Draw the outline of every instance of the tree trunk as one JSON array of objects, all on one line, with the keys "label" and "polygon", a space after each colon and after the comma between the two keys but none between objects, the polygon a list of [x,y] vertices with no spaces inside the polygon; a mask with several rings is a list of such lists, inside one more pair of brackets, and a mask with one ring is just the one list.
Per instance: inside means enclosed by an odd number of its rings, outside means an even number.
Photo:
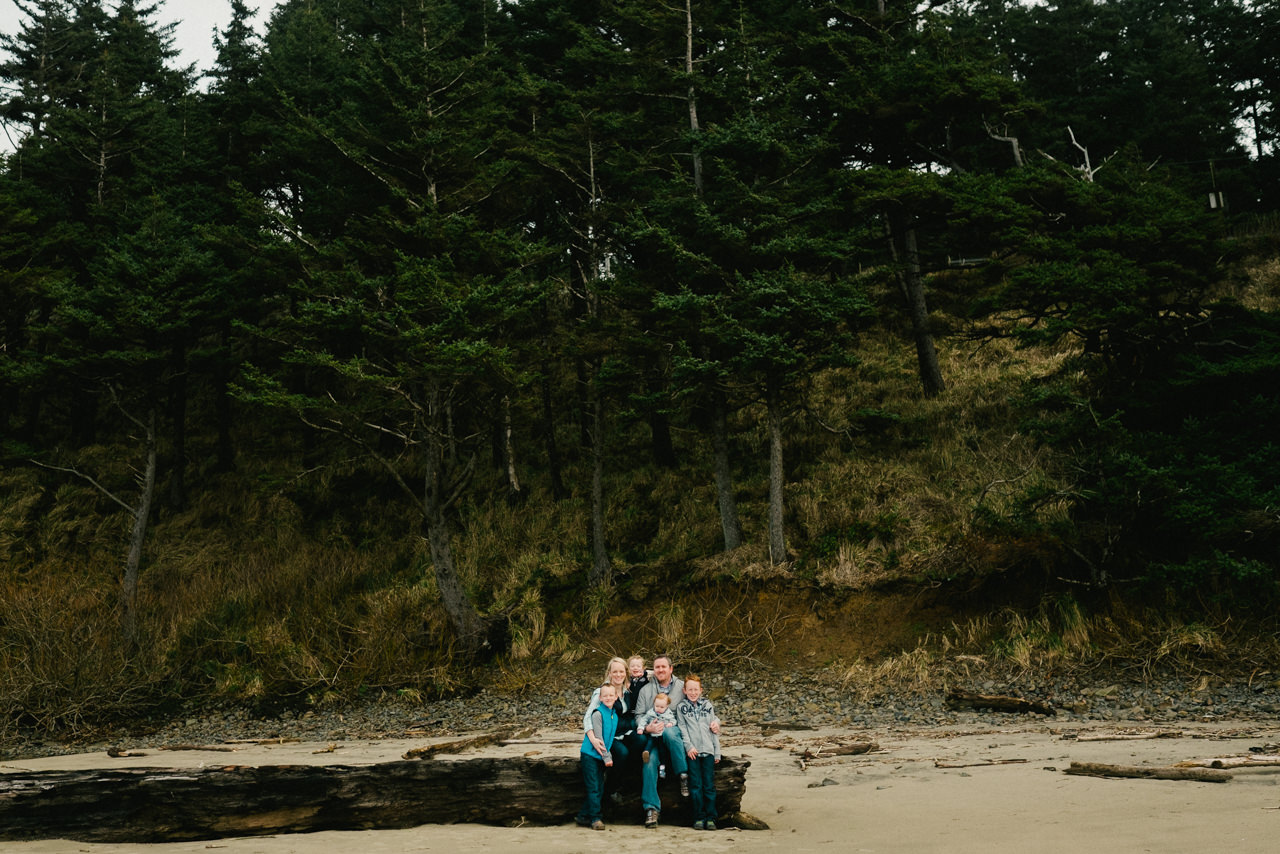
[{"label": "tree trunk", "polygon": [[730,465],[728,439],[726,405],[723,392],[717,389],[713,393],[712,429],[713,435],[715,485],[721,520],[725,551],[732,551],[742,545],[742,533],[737,508]]},{"label": "tree trunk", "polygon": [[506,476],[508,494],[507,498],[510,503],[518,503],[523,497],[522,488],[519,480],[514,457],[514,445],[510,395],[504,395],[501,401],[502,423],[502,460]]},{"label": "tree trunk", "polygon": [[[475,658],[486,644],[486,625],[474,606],[456,570],[451,549],[451,533],[447,514],[457,495],[458,486],[451,488],[447,476],[448,469],[446,437],[434,425],[428,430],[427,451],[427,470],[424,476],[424,493],[422,503],[422,516],[437,585],[443,606],[457,637],[460,655],[468,659]],[[441,419],[444,415],[438,390],[432,390],[429,407],[434,418]]]},{"label": "tree trunk", "polygon": [[122,634],[130,649],[136,644],[138,637],[137,592],[141,562],[155,487],[157,463],[156,414],[154,405],[149,411],[144,433],[145,451],[144,469],[139,479],[140,492],[137,504],[132,508],[133,522],[128,553],[121,578],[120,597],[120,615]]},{"label": "tree trunk", "polygon": [[188,374],[184,347],[176,346],[171,356],[170,407],[171,434],[170,438],[172,461],[169,467],[169,506],[177,511],[185,508],[186,496],[185,474],[186,470],[186,422],[188,390]]},{"label": "tree trunk", "polygon": [[769,491],[768,514],[769,551],[771,564],[782,564],[787,562],[787,551],[784,534],[784,491],[783,442],[780,380],[770,377],[767,382],[767,413],[769,440]]},{"label": "tree trunk", "polygon": [[[582,777],[578,758],[513,757],[390,762],[370,765],[159,768],[25,772],[0,775],[0,840],[71,839],[83,842],[136,844],[330,830],[377,830],[462,822],[511,826],[553,826],[570,822],[583,801]],[[748,763],[725,758],[713,773],[722,825],[732,825],[740,812]],[[681,799],[670,779],[661,789],[663,823],[684,824],[692,820],[687,799]],[[606,819],[639,825],[642,814],[637,793],[624,789],[621,806],[605,801]]]},{"label": "tree trunk", "polygon": [[562,465],[556,439],[556,428],[551,390],[549,365],[544,363],[541,385],[544,441],[547,454],[547,462],[553,497],[557,502],[567,498],[569,494],[564,484],[562,476]]},{"label": "tree trunk", "polygon": [[890,242],[897,257],[897,241],[902,240],[902,258],[897,258],[901,271],[900,282],[909,309],[918,362],[918,369],[925,397],[933,397],[945,391],[945,383],[941,373],[935,344],[929,322],[929,314],[919,258],[916,231],[913,225],[908,224],[902,215],[896,214],[891,217],[891,229]]},{"label": "tree trunk", "polygon": [[704,191],[702,158],[698,138],[700,131],[696,100],[696,90],[694,84],[694,74],[695,68],[693,54],[694,37],[692,11],[692,0],[686,0],[686,64],[685,69],[689,82],[687,92],[687,101],[693,149],[691,153],[694,190],[697,197],[701,198]]},{"label": "tree trunk", "polygon": [[605,525],[605,500],[603,479],[604,475],[603,406],[599,391],[592,386],[590,396],[592,433],[591,442],[592,468],[591,493],[591,542],[593,559],[589,582],[590,588],[599,589],[607,586],[612,581],[612,565],[607,551]]},{"label": "tree trunk", "polygon": [[645,370],[647,389],[649,393],[649,402],[647,408],[647,419],[651,435],[651,447],[655,464],[662,468],[671,469],[676,467],[677,461],[671,434],[670,420],[666,412],[655,402],[662,398],[663,386],[663,378],[660,366],[652,365]]}]

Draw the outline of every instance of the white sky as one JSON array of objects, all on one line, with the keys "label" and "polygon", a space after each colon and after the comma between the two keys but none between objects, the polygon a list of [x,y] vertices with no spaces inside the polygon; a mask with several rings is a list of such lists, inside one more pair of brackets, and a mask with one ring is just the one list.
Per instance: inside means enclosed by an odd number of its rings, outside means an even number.
[{"label": "white sky", "polygon": [[[155,19],[160,24],[178,21],[174,34],[175,45],[181,52],[181,64],[195,63],[200,72],[212,66],[215,55],[213,44],[213,31],[224,29],[231,19],[230,0],[159,0],[159,9]],[[0,0],[0,31],[9,34],[15,33],[23,16],[13,0]],[[252,21],[259,33],[263,32],[271,12],[277,4],[277,0],[247,0],[247,6],[258,10]]]}]

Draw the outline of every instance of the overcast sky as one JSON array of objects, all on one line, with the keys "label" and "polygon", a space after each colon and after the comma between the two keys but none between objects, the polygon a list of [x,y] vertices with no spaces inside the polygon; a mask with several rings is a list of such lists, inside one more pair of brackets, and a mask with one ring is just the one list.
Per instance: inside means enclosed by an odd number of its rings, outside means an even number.
[{"label": "overcast sky", "polygon": [[[230,0],[160,0],[160,8],[155,20],[160,23],[178,22],[175,31],[175,45],[181,52],[181,64],[194,63],[201,72],[210,67],[214,61],[213,33],[226,27],[230,20]],[[15,33],[23,16],[13,0],[0,0],[0,31],[9,34]],[[247,0],[247,5],[258,10],[253,20],[258,32],[262,32],[273,8],[277,5],[277,0]]]}]

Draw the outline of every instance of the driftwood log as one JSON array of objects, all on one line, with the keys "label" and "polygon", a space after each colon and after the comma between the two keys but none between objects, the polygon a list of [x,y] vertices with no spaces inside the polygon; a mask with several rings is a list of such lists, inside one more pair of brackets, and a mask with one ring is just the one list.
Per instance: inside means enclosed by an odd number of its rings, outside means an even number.
[{"label": "driftwood log", "polygon": [[946,697],[946,704],[952,708],[988,709],[998,711],[1016,713],[1035,713],[1050,716],[1056,715],[1056,711],[1049,703],[1016,697],[999,695],[985,695],[953,688]]},{"label": "driftwood log", "polygon": [[[548,826],[570,822],[582,803],[583,787],[578,759],[514,757],[390,762],[371,765],[336,765],[222,766],[193,769],[159,768],[25,772],[0,774],[0,840],[61,838],[89,842],[126,842],[143,843],[328,830],[370,830],[466,822],[512,826]],[[725,825],[759,826],[747,815],[738,822],[748,762],[725,758],[716,769],[717,806]],[[693,821],[675,781],[669,778],[660,785],[663,824],[683,824]],[[641,822],[637,769],[632,768],[636,791],[624,790],[621,804],[605,803],[607,820]]]},{"label": "driftwood log", "polygon": [[1280,755],[1255,755],[1237,756],[1198,760],[1189,760],[1177,763],[1175,767],[1203,767],[1215,769],[1261,767],[1273,767],[1280,766]]},{"label": "driftwood log", "polygon": [[1183,767],[1133,766],[1072,762],[1065,773],[1070,775],[1167,780],[1176,780],[1223,783],[1232,779],[1232,775],[1222,770]]}]

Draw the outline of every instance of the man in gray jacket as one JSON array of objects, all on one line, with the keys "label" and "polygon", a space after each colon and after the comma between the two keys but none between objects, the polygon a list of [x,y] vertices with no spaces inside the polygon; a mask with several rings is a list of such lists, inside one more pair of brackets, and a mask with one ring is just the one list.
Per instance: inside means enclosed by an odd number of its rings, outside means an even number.
[{"label": "man in gray jacket", "polygon": [[[670,655],[658,655],[653,662],[653,676],[640,691],[635,710],[637,717],[643,714],[647,715],[653,712],[654,699],[658,693],[665,693],[669,697],[670,707],[675,708],[684,697],[682,680],[674,676]],[[679,776],[681,796],[689,797],[687,757],[679,726],[663,726],[659,722],[647,730],[650,734],[660,738],[670,758],[672,772]],[[642,801],[645,812],[645,828],[657,828],[661,807],[661,803],[657,790],[661,750],[650,750],[649,760],[643,765]],[[719,720],[712,722],[713,731],[719,733]]]},{"label": "man in gray jacket", "polygon": [[[654,699],[659,692],[669,696],[670,707],[675,707],[683,697],[683,681],[675,676],[670,657],[666,655],[658,655],[653,662],[653,677],[640,691],[636,710],[637,716],[653,713]],[[647,733],[660,739],[670,759],[672,772],[679,774],[682,796],[688,797],[688,784],[687,763],[683,743],[678,726],[665,726],[656,722],[646,729]],[[661,750],[650,750],[648,761],[643,764],[642,801],[645,812],[645,828],[657,828],[661,805],[657,789]]]}]

